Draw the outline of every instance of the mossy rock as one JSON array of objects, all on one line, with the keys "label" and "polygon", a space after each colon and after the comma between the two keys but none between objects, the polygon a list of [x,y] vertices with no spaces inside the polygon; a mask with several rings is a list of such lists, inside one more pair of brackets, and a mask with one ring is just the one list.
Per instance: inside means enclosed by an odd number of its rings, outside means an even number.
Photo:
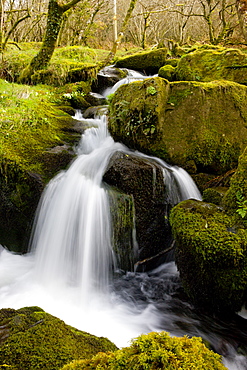
[{"label": "mossy rock", "polygon": [[244,225],[244,227],[247,227],[247,147],[241,156],[240,156],[238,165],[237,170],[232,177],[230,182],[230,186],[223,200],[224,207],[225,207],[228,213],[232,214],[236,218],[236,222],[238,222]]},{"label": "mossy rock", "polygon": [[173,67],[177,67],[178,63],[180,59],[181,58],[170,58],[172,59],[168,59],[165,61],[165,65],[171,65]]},{"label": "mossy rock", "polygon": [[[147,160],[137,155],[129,153],[117,152],[112,157],[103,178],[106,183],[116,188],[121,192],[128,195],[132,198],[132,203],[129,199],[129,208],[128,213],[131,218],[132,206],[135,210],[135,223],[136,237],[139,248],[138,257],[144,259],[151,257],[162,251],[168,243],[170,234],[168,234],[169,229],[166,224],[165,215],[168,206],[166,200],[166,192],[164,184],[164,175],[162,170],[158,165]],[[125,225],[132,226],[133,219],[131,220],[126,219],[126,215],[122,215]],[[112,217],[117,222],[121,221],[121,214],[117,217]],[[119,205],[119,210],[122,214],[124,207]],[[120,253],[129,253],[129,248]],[[131,257],[125,256],[125,260]]]},{"label": "mossy rock", "polygon": [[201,307],[206,311],[226,314],[230,312],[239,311],[246,300],[247,295],[247,230],[236,226],[234,218],[229,216],[218,206],[211,204],[194,200],[188,200],[182,202],[173,208],[171,212],[170,219],[173,234],[176,241],[176,254],[175,258],[179,270],[182,283],[187,294],[195,305]]},{"label": "mossy rock", "polygon": [[222,364],[220,355],[214,353],[207,348],[200,338],[192,337],[193,338],[184,337],[180,338],[176,337],[171,338],[167,332],[152,332],[141,336],[132,341],[130,347],[123,348],[113,353],[99,353],[90,360],[75,361],[70,364],[64,366],[62,370],[105,369],[111,370],[120,369],[151,370],[168,369],[173,370],[178,369],[189,370],[193,369],[216,370],[223,370],[227,368]]},{"label": "mossy rock", "polygon": [[166,64],[166,65],[160,68],[158,72],[158,76],[159,76],[168,80],[169,81],[173,81],[175,73],[175,67],[171,66],[173,65]]},{"label": "mossy rock", "polygon": [[18,310],[10,309],[4,309],[0,310],[0,363],[8,366],[16,370],[27,370],[40,369],[55,370],[70,362],[74,359],[83,359],[90,358],[99,352],[110,351],[114,351],[118,348],[107,339],[102,337],[98,337],[76,329],[67,325],[62,321],[37,307],[27,307]]},{"label": "mossy rock", "polygon": [[184,167],[192,160],[197,168],[197,172],[207,172],[217,174],[224,173],[235,167],[239,156],[247,144],[246,124],[247,120],[247,90],[245,86],[228,81],[216,81],[208,83],[190,82],[170,82],[160,77],[155,77],[121,86],[114,95],[110,103],[109,129],[114,139],[122,142],[131,148],[140,150],[146,153],[157,156],[172,164],[176,164]]},{"label": "mossy rock", "polygon": [[195,81],[199,81],[203,82],[218,80],[228,80],[247,85],[247,55],[239,50],[237,49],[232,49],[218,48],[214,50],[210,49],[198,49],[183,56],[181,58],[176,69],[176,80]]},{"label": "mossy rock", "polygon": [[223,199],[228,189],[229,188],[221,187],[216,187],[214,188],[209,188],[203,191],[203,201],[207,203],[212,203],[218,205],[222,205],[223,201]]},{"label": "mossy rock", "polygon": [[118,59],[114,65],[118,68],[125,68],[132,69],[145,72],[149,74],[157,73],[159,69],[160,68],[165,64],[167,53],[168,52],[167,48],[161,48],[159,49],[155,49],[150,51],[146,51],[138,53]]}]

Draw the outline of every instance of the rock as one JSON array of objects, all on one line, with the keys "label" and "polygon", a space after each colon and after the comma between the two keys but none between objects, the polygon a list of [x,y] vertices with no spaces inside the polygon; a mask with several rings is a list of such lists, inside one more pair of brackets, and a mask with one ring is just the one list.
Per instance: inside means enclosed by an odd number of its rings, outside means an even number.
[{"label": "rock", "polygon": [[217,187],[213,188],[209,188],[203,191],[203,201],[208,203],[212,203],[220,206],[221,204],[222,206],[223,199],[225,195],[228,188],[224,187]]},{"label": "rock", "polygon": [[182,202],[173,208],[171,212],[170,219],[173,234],[176,241],[176,247],[175,258],[178,268],[183,286],[187,294],[195,305],[209,312],[226,314],[240,310],[246,300],[247,284],[247,230],[240,228],[236,225],[234,217],[228,216],[221,207],[211,204],[194,200],[188,200]]},{"label": "rock", "polygon": [[216,81],[208,83],[190,82],[174,82],[170,83],[160,77],[155,77],[121,86],[114,95],[110,104],[109,129],[114,139],[124,143],[129,147],[162,158],[167,162],[186,168],[193,161],[193,168],[197,168],[197,172],[220,174],[224,173],[236,166],[240,154],[247,145],[247,133],[246,129],[247,115],[247,87],[228,81]]},{"label": "rock", "polygon": [[108,66],[98,72],[100,73],[97,74],[97,78],[92,84],[92,91],[97,92],[101,94],[108,88],[113,86],[114,85],[123,78],[127,77],[127,71],[123,69],[116,68],[112,66]]},{"label": "rock", "polygon": [[183,56],[181,58],[176,69],[176,80],[197,81],[203,82],[218,80],[227,80],[236,82],[242,84],[247,84],[247,55],[239,50],[235,49],[218,48],[214,50],[208,50],[198,49]]},{"label": "rock", "polygon": [[104,106],[96,106],[87,108],[83,114],[83,117],[87,119],[88,118],[93,118],[97,115],[102,115],[107,114],[108,110],[108,106],[106,105]]},{"label": "rock", "polygon": [[116,67],[131,69],[138,71],[144,72],[148,75],[157,73],[158,71],[165,63],[168,51],[167,48],[159,48],[161,49],[156,49],[149,51],[145,51],[121,58],[119,58],[115,64]]},{"label": "rock", "polygon": [[168,64],[160,68],[158,72],[158,76],[159,76],[168,80],[169,81],[173,81],[175,73],[175,67],[174,67],[171,65]]},{"label": "rock", "polygon": [[0,363],[5,364],[6,368],[12,368],[16,370],[26,370],[41,369],[58,370],[64,365],[75,359],[87,359],[100,352],[114,351],[118,348],[107,339],[102,337],[98,337],[76,329],[66,324],[61,320],[45,312],[38,307],[27,307],[16,310],[12,309],[4,309],[0,310]]},{"label": "rock", "polygon": [[103,178],[106,183],[117,188],[122,192],[133,197],[135,211],[136,237],[139,249],[138,258],[143,259],[151,257],[165,249],[171,242],[171,236],[169,226],[165,217],[168,208],[165,191],[163,174],[161,169],[156,163],[151,163],[135,154],[125,154],[121,152],[116,152],[111,159],[107,170]]},{"label": "rock", "polygon": [[85,98],[90,105],[93,106],[105,105],[106,104],[106,100],[101,94],[97,93],[90,92]]}]

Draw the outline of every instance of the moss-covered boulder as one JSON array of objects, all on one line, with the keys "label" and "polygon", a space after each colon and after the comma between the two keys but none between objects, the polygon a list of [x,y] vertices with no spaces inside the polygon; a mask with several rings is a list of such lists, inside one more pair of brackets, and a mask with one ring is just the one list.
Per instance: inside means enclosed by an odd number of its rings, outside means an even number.
[{"label": "moss-covered boulder", "polygon": [[159,77],[155,77],[121,86],[114,95],[111,101],[110,110],[109,129],[114,139],[124,143],[130,147],[162,158],[170,163],[184,167],[193,160],[198,172],[209,172],[217,174],[223,173],[235,167],[239,156],[247,144],[246,124],[247,120],[247,88],[242,85],[227,81],[222,81],[206,83],[192,82],[174,82],[170,83],[166,80]]},{"label": "moss-covered boulder", "polygon": [[45,312],[41,309],[37,307],[27,307],[18,310],[10,309],[4,309],[0,310],[0,363],[9,366],[16,370],[28,370],[41,369],[54,370],[59,369],[65,364],[70,362],[74,359],[85,359],[90,358],[99,352],[109,351],[113,351],[117,349],[115,345],[107,339],[102,337],[97,337],[69,326],[59,319]]},{"label": "moss-covered boulder", "polygon": [[225,209],[226,207],[227,212],[235,216],[240,223],[242,223],[247,229],[247,147],[241,156],[240,156],[238,165],[237,170],[231,179],[229,189],[225,195],[223,201]]},{"label": "moss-covered boulder", "polygon": [[159,68],[161,68],[165,63],[168,51],[167,48],[162,48],[146,51],[140,52],[132,55],[120,58],[115,62],[115,67],[120,68],[126,68],[144,72],[148,74],[153,74],[158,72]]},{"label": "moss-covered boulder", "polygon": [[176,80],[195,81],[201,81],[228,80],[247,85],[247,54],[235,49],[218,48],[213,50],[198,49],[183,56],[181,58],[176,69]]},{"label": "moss-covered boulder", "polygon": [[123,348],[113,353],[99,353],[90,360],[75,361],[70,364],[64,366],[62,370],[105,369],[111,370],[120,369],[151,370],[168,369],[172,370],[179,369],[187,370],[191,369],[218,370],[222,370],[226,369],[221,361],[221,357],[208,349],[202,342],[201,338],[191,337],[193,338],[184,337],[180,338],[176,337],[171,338],[167,332],[152,332],[134,339],[130,347]]},{"label": "moss-covered boulder", "polygon": [[171,212],[170,219],[173,234],[176,241],[176,261],[184,288],[186,292],[194,304],[210,312],[220,312],[226,314],[231,312],[240,310],[247,297],[247,230],[236,226],[234,217],[230,217],[219,207],[212,204],[191,200],[187,200],[174,207]]},{"label": "moss-covered boulder", "polygon": [[158,72],[158,76],[159,76],[168,80],[169,81],[173,81],[175,73],[175,67],[171,66],[173,65],[167,64],[166,65],[160,68]]}]

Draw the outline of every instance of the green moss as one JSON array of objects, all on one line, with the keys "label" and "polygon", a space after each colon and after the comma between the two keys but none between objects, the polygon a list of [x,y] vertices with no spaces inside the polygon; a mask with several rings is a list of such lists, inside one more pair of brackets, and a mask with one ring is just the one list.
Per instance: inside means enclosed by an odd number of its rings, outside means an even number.
[{"label": "green moss", "polygon": [[237,170],[231,179],[230,183],[230,187],[223,200],[223,204],[227,210],[227,212],[235,216],[236,221],[244,225],[244,227],[247,227],[247,219],[246,215],[242,215],[238,212],[241,208],[245,208],[246,204],[247,196],[247,147],[241,156],[240,156],[238,165]]},{"label": "green moss", "polygon": [[170,219],[173,234],[177,243],[176,260],[183,285],[187,293],[194,303],[210,311],[222,312],[235,311],[239,310],[244,302],[247,286],[247,230],[238,228],[235,223],[235,219],[229,216],[220,208],[215,205],[191,200],[181,202],[181,203],[173,208]]},{"label": "green moss", "polygon": [[4,327],[5,334],[0,341],[0,363],[12,366],[17,370],[49,369],[50,370],[60,369],[63,365],[75,359],[90,358],[100,351],[114,351],[116,346],[105,338],[100,338],[75,329],[65,324],[64,322],[36,307],[29,307],[18,310],[8,309],[0,310],[0,319],[1,327]]},{"label": "green moss", "polygon": [[[58,86],[62,86],[67,83],[89,79],[92,81],[95,77],[98,69],[97,63],[101,61],[106,55],[107,51],[88,48],[80,46],[70,46],[56,49],[47,68],[36,71],[32,76],[32,84],[38,84],[40,83]],[[33,45],[28,43],[20,43],[21,50],[9,50],[6,54],[5,58],[6,58],[5,66],[6,74],[4,77],[11,81],[17,81],[20,74],[26,67],[31,60],[37,53],[37,44]]]},{"label": "green moss", "polygon": [[157,49],[149,51],[145,51],[128,56],[121,58],[118,59],[115,64],[116,67],[133,69],[136,70],[144,71],[144,70],[148,73],[154,73],[158,71],[160,67],[161,67],[165,64],[167,53],[167,49],[165,48],[160,48],[162,49]]},{"label": "green moss", "polygon": [[183,56],[179,62],[176,71],[176,80],[199,81],[208,81],[221,80],[223,79],[233,81],[244,84],[247,84],[246,74],[247,62],[247,56],[238,49],[234,49],[216,48],[215,50],[209,49],[204,49],[200,48]]},{"label": "green moss", "polygon": [[62,143],[65,136],[62,129],[71,125],[72,120],[70,116],[58,108],[51,101],[55,99],[55,95],[50,88],[37,86],[32,88],[8,83],[0,79],[0,88],[1,92],[0,97],[1,104],[0,109],[0,124],[1,128],[0,147],[0,164],[1,172],[3,176],[7,175],[5,169],[7,163],[14,163],[18,166],[20,170],[40,172],[41,168],[39,161],[40,154],[49,147]]},{"label": "green moss", "polygon": [[209,188],[203,191],[203,201],[208,203],[212,203],[218,205],[222,205],[223,198],[227,190],[227,188],[219,187],[215,188]]},{"label": "green moss", "polygon": [[169,81],[173,81],[175,72],[175,67],[171,66],[173,65],[166,64],[166,65],[160,68],[158,72],[158,76],[159,76],[168,80]]},{"label": "green moss", "polygon": [[[169,82],[159,77],[157,77],[121,86],[114,95],[110,105],[109,129],[114,139],[123,142],[131,148],[161,157],[165,160],[184,167],[189,161],[193,161],[198,171],[221,174],[235,167],[239,156],[247,144],[246,124],[247,120],[247,107],[245,103],[247,96],[247,90],[245,86],[232,82],[226,81],[201,83],[201,82]],[[154,89],[155,94],[147,94],[150,88]]]},{"label": "green moss", "polygon": [[131,346],[124,348],[113,353],[99,353],[91,360],[79,361],[75,361],[68,365],[64,366],[62,370],[103,369],[121,369],[150,370],[167,369],[174,370],[179,368],[184,370],[195,369],[215,370],[226,369],[222,363],[220,356],[207,349],[200,338],[193,337],[189,339],[188,337],[176,338],[178,337],[171,338],[168,333],[164,332],[157,333],[153,332],[146,335],[142,335],[132,341]]}]

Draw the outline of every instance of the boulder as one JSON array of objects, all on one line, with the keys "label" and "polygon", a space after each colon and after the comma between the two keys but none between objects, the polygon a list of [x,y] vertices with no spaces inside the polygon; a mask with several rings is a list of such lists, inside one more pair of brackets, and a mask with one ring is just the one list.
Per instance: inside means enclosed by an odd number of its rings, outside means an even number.
[{"label": "boulder", "polygon": [[107,66],[98,72],[96,80],[93,81],[92,86],[92,90],[95,92],[102,94],[107,88],[111,87],[117,83],[119,81],[127,76],[127,71],[122,69],[116,68],[112,66]]},{"label": "boulder", "polygon": [[187,168],[188,164],[193,162],[193,172],[205,172],[220,174],[236,167],[239,155],[247,145],[247,133],[246,129],[247,115],[247,87],[228,81],[216,81],[207,83],[182,81],[170,83],[161,77],[155,77],[121,86],[114,95],[110,105],[109,129],[114,139],[123,143],[132,148],[161,158],[169,163],[178,165]]},{"label": "boulder", "polygon": [[107,339],[102,337],[97,337],[88,333],[78,330],[66,324],[61,320],[45,312],[38,307],[26,307],[17,310],[11,309],[4,309],[0,310],[0,363],[6,368],[21,370],[45,369],[54,370],[59,369],[68,363],[75,359],[87,359],[100,352],[114,351],[118,348]]},{"label": "boulder", "polygon": [[146,159],[134,154],[129,153],[117,152],[112,157],[103,179],[107,183],[133,198],[133,204],[135,211],[135,215],[136,237],[139,249],[135,259],[145,259],[153,256],[165,249],[171,242],[171,235],[166,216],[169,205],[167,205],[164,183],[163,171],[157,164],[150,162]]},{"label": "boulder", "polygon": [[183,286],[187,294],[195,305],[211,313],[222,313],[226,315],[240,310],[246,301],[247,295],[247,230],[237,225],[234,218],[227,215],[221,207],[211,204],[194,200],[188,200],[182,202],[173,208],[171,212],[170,219],[173,234],[176,241],[176,247],[175,258],[178,268]]},{"label": "boulder", "polygon": [[216,48],[215,50],[210,50],[198,49],[183,56],[181,58],[176,69],[176,80],[195,81],[205,81],[203,82],[218,80],[228,80],[247,85],[247,55],[239,50],[237,49]]},{"label": "boulder", "polygon": [[144,72],[148,75],[157,73],[158,71],[165,63],[168,51],[167,48],[161,48],[159,49],[154,49],[150,51],[145,51],[121,58],[118,59],[115,64],[115,67],[119,68],[123,68],[132,69],[138,71]]},{"label": "boulder", "polygon": [[238,223],[244,224],[242,225],[247,229],[247,147],[241,156],[240,155],[238,166],[236,171],[232,177],[230,182],[230,186],[223,200],[224,207],[226,208],[227,212],[233,215],[237,218]]}]

